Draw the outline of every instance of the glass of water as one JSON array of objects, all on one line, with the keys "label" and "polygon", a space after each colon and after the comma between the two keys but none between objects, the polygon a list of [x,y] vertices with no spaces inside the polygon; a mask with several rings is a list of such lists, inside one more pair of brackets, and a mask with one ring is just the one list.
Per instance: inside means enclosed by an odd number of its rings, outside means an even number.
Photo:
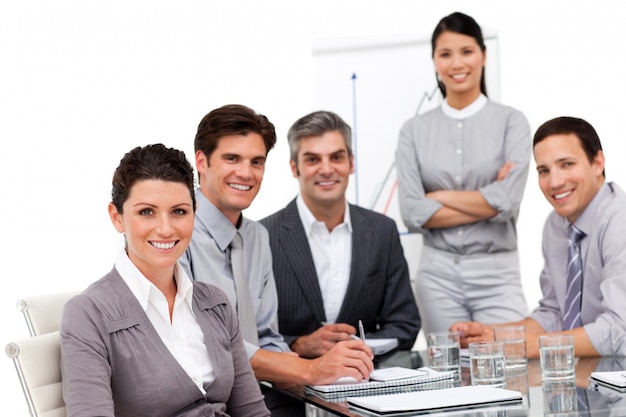
[{"label": "glass of water", "polygon": [[427,334],[427,339],[429,359],[431,368],[438,371],[453,371],[460,374],[460,332],[436,332]]},{"label": "glass of water", "polygon": [[525,334],[525,330],[524,326],[503,326],[494,328],[495,341],[502,341],[504,344],[505,368],[506,372],[510,373],[525,372],[527,368],[527,360]]},{"label": "glass of water", "polygon": [[504,343],[501,341],[495,341],[493,342],[477,342],[469,344],[470,369],[472,385],[490,385],[498,387],[505,387],[505,372]]},{"label": "glass of water", "polygon": [[574,340],[572,335],[548,335],[539,337],[540,355],[540,361],[543,380],[568,379],[575,376],[574,347]]}]

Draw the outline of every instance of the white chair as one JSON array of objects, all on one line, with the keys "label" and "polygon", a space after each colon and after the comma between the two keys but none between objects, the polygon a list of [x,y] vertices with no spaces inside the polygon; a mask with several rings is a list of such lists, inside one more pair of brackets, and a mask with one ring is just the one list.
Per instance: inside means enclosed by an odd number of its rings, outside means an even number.
[{"label": "white chair", "polygon": [[18,300],[17,307],[23,314],[25,319],[31,336],[41,335],[47,333],[58,331],[60,329],[60,325],[63,307],[68,300],[74,296],[80,293],[80,291],[67,292],[34,296]]},{"label": "white chair", "polygon": [[13,361],[32,417],[66,417],[66,412],[62,394],[60,363],[61,358],[59,332],[54,332],[23,339],[6,345],[6,353]]}]

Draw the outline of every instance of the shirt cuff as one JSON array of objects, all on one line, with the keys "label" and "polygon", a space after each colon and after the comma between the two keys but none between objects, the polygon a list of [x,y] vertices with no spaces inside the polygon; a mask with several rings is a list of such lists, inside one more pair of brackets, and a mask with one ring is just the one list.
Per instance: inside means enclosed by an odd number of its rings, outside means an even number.
[{"label": "shirt cuff", "polygon": [[508,220],[512,209],[512,205],[507,195],[503,189],[501,183],[495,182],[479,189],[479,191],[483,197],[491,207],[498,211],[498,214],[489,220],[492,221],[497,221]]},{"label": "shirt cuff", "polygon": [[244,340],[244,343],[248,359],[249,361],[260,348],[257,346]]},{"label": "shirt cuff", "polygon": [[423,225],[439,210],[443,207],[443,204],[429,198],[423,198],[416,202],[416,208],[409,213],[410,218],[402,218],[405,224],[410,232],[418,232],[420,233],[424,231]]}]

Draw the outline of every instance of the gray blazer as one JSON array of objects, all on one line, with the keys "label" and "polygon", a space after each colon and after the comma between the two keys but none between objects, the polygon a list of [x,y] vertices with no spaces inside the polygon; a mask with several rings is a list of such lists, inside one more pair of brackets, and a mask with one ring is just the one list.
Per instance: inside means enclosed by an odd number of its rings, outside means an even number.
[{"label": "gray blazer", "polygon": [[[337,323],[347,323],[356,327],[359,320],[363,320],[367,336],[374,338],[398,338],[402,349],[407,349],[412,346],[419,331],[421,322],[410,284],[407,264],[403,252],[395,222],[384,215],[349,204],[353,233],[352,256],[350,276],[347,292],[337,319]],[[310,334],[326,321],[320,287],[308,241],[294,199],[282,210],[260,221],[268,229],[279,302],[278,314],[279,330],[290,345],[298,336]]]},{"label": "gray blazer", "polygon": [[117,271],[113,270],[67,303],[64,309],[61,328],[61,363],[64,399],[68,416],[154,417],[163,416],[270,416],[251,369],[238,328],[238,323],[224,293],[216,287],[200,282],[193,282],[193,311],[205,336],[204,340],[217,378],[212,383],[204,386],[207,395],[202,393],[165,346],[141,306]]}]

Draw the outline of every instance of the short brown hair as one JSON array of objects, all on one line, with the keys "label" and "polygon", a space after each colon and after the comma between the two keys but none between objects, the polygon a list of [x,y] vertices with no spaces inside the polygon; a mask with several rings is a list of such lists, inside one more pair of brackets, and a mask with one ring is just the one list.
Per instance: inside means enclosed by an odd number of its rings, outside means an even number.
[{"label": "short brown hair", "polygon": [[264,116],[243,105],[226,105],[212,111],[205,115],[199,124],[194,143],[194,148],[195,152],[202,151],[206,156],[208,160],[213,152],[218,146],[219,139],[225,136],[232,135],[246,135],[250,133],[256,133],[262,136],[266,149],[266,156],[276,143],[276,135],[274,125]]},{"label": "short brown hair", "polygon": [[[548,136],[573,134],[578,138],[582,148],[591,164],[598,153],[602,148],[600,139],[594,127],[588,122],[580,118],[563,116],[546,121],[538,128],[533,139],[533,148],[540,142],[547,138]],[[602,175],[605,176],[604,170]]]}]

